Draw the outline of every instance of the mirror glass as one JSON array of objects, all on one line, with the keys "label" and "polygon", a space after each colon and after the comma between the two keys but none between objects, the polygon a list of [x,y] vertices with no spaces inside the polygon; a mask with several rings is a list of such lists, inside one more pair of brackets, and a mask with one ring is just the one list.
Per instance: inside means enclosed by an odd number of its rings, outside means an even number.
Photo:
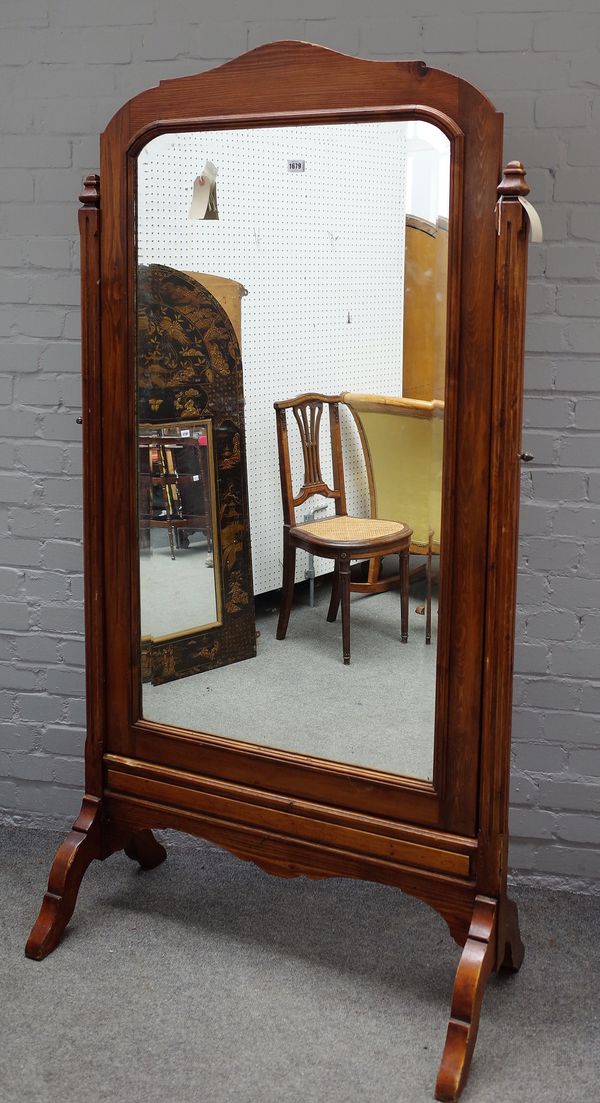
[{"label": "mirror glass", "polygon": [[[137,274],[138,482],[143,716],[151,721],[425,780],[433,778],[446,344],[450,143],[441,130],[427,122],[411,120],[169,133],[151,140],[139,153],[137,169]],[[350,564],[349,649],[332,587],[344,592],[345,560]],[[284,566],[292,608],[285,628]],[[311,396],[298,407],[288,403],[302,394]]]}]

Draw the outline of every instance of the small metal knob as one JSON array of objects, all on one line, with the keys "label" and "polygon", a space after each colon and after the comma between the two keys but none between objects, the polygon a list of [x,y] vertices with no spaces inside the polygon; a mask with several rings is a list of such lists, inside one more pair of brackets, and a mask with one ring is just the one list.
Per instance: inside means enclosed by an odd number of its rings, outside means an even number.
[{"label": "small metal knob", "polygon": [[82,416],[78,416],[76,419],[76,424],[81,425],[82,425],[83,421],[83,420]]},{"label": "small metal knob", "polygon": [[519,453],[519,458],[524,462],[528,463],[534,460],[533,454],[526,452]]}]

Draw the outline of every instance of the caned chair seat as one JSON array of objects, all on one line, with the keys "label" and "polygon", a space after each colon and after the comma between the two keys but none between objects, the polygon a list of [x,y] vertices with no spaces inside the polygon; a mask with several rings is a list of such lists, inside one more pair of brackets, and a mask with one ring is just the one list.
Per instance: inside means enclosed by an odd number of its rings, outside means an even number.
[{"label": "caned chair seat", "polygon": [[372,549],[373,542],[386,544],[390,543],[395,545],[398,540],[410,534],[409,527],[399,522],[373,518],[361,518],[343,515],[300,524],[293,527],[290,531],[291,536],[307,536],[313,540],[336,544],[347,543],[352,546],[367,542]]}]

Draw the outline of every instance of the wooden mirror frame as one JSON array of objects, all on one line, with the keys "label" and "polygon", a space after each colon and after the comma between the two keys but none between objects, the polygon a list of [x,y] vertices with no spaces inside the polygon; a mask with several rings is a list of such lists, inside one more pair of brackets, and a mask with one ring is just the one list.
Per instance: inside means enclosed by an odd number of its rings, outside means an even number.
[{"label": "wooden mirror frame", "polygon": [[[438,1100],[457,1099],[467,1077],[485,985],[491,970],[519,968],[523,953],[515,908],[506,893],[508,789],[528,218],[519,198],[529,192],[520,163],[510,163],[499,186],[503,120],[483,94],[463,80],[418,62],[375,62],[348,57],[308,43],[284,42],[263,46],[207,73],[168,81],[134,98],[117,113],[101,138],[101,175],[87,177],[81,197],[85,490],[85,575],[87,694],[86,784],[81,813],[56,855],[42,907],[26,947],[27,956],[40,960],[56,947],[72,913],[83,874],[91,860],[121,849],[149,869],[166,856],[150,829],[170,827],[202,836],[276,875],[353,876],[394,885],[422,899],[442,915],[463,952],[459,964],[446,1043],[436,1087]],[[423,119],[440,127],[452,142],[451,170],[442,575],[434,774],[432,783],[145,721],[141,716],[136,480],[135,293],[136,157],[153,136],[170,131],[401,119]],[[111,526],[103,524],[104,487],[111,490]]]}]

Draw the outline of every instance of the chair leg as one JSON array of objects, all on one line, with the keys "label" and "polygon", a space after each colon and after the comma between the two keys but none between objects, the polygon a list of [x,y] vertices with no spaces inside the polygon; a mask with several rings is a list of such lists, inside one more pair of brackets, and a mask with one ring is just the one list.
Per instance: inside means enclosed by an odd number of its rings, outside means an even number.
[{"label": "chair leg", "polygon": [[339,566],[336,560],[334,567],[334,574],[330,602],[327,617],[327,622],[333,622],[336,620],[340,602]]},{"label": "chair leg", "polygon": [[339,579],[341,602],[343,653],[343,661],[346,666],[350,663],[350,563],[348,559],[339,561]]},{"label": "chair leg", "polygon": [[408,637],[409,607],[409,551],[407,550],[399,554],[400,580],[401,608],[401,639],[403,643],[407,643]]},{"label": "chair leg", "polygon": [[425,644],[431,644],[431,617],[432,595],[432,553],[430,547],[428,552],[426,568],[426,633]]},{"label": "chair leg", "polygon": [[278,640],[285,639],[291,610],[293,602],[296,561],[296,547],[291,543],[288,530],[284,528],[283,551],[283,582],[279,616],[276,634]]}]

